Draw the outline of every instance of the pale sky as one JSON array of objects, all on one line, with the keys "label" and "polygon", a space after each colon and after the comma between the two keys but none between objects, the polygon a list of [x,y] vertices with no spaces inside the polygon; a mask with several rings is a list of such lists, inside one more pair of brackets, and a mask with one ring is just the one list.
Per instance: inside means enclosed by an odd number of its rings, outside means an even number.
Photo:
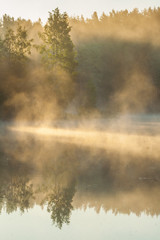
[{"label": "pale sky", "polygon": [[109,13],[113,9],[118,10],[122,10],[126,9],[131,10],[135,8],[142,10],[145,8],[152,7],[152,8],[160,6],[160,0],[0,0],[0,17],[6,13],[7,14],[16,18],[20,17],[22,18],[29,19],[29,17],[32,21],[36,21],[40,17],[44,23],[46,21],[48,16],[48,12],[57,7],[63,12],[66,11],[69,16],[75,16],[83,14],[85,18],[86,17],[90,17],[93,12],[96,10],[99,16],[103,13],[101,12]]}]

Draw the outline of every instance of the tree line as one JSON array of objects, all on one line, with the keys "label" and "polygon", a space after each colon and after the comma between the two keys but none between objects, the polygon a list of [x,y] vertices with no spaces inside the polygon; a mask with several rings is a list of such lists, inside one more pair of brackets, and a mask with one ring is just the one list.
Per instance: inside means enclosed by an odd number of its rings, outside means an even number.
[{"label": "tree line", "polygon": [[0,23],[0,70],[1,74],[0,97],[0,103],[1,107],[0,114],[0,119],[12,119],[16,118],[21,119],[36,120],[34,119],[45,120],[60,117],[75,117],[83,115],[89,115],[93,113],[107,116],[111,114],[134,112],[159,112],[160,88],[160,72],[159,68],[160,58],[160,34],[159,30],[160,14],[160,8],[146,9],[140,13],[137,8],[130,12],[126,10],[122,11],[112,11],[108,15],[104,13],[99,18],[95,11],[90,19],[85,19],[83,16],[71,18],[65,13],[61,13],[57,7],[49,15],[47,22],[44,27],[40,19],[36,22],[19,18],[15,20],[14,18],[7,15],[4,15]]}]

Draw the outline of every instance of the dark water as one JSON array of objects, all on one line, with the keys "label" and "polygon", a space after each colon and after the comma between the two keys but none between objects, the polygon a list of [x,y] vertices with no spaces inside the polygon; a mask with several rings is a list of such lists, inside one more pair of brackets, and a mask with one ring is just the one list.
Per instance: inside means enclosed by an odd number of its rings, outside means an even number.
[{"label": "dark water", "polygon": [[17,134],[6,132],[2,132],[0,139],[0,220],[0,233],[1,239],[7,240],[32,239],[125,239],[160,239],[160,161],[149,156],[132,154],[128,152],[112,152],[102,148],[95,148],[94,145],[86,146],[80,143],[76,144],[58,141],[52,137],[46,138],[33,136],[30,134]]}]

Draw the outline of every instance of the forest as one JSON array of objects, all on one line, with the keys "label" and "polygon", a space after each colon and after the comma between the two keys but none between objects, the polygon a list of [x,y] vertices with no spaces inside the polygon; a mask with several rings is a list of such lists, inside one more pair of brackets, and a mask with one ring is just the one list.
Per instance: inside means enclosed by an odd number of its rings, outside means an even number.
[{"label": "forest", "polygon": [[69,17],[67,13],[63,13],[57,8],[50,12],[46,24],[42,23],[40,18],[35,22],[21,18],[16,19],[5,14],[0,22],[0,120],[12,120],[45,121],[59,119],[100,116],[107,117],[119,114],[138,113],[160,113],[160,31],[159,27],[160,23],[160,8],[146,9],[140,12],[137,8],[130,12],[127,10],[117,12],[113,10],[108,14],[104,13],[99,17],[95,11],[90,19],[85,19],[83,16],[79,17]]}]

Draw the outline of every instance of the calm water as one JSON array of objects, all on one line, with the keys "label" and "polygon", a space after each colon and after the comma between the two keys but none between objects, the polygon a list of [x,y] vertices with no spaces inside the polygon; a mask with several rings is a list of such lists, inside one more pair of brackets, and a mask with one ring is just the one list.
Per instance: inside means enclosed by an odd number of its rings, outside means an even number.
[{"label": "calm water", "polygon": [[60,137],[41,135],[36,135],[29,133],[18,133],[7,131],[2,131],[0,138],[0,236],[2,240],[39,239],[105,239],[137,239],[160,239],[160,156],[157,147],[160,142],[156,135],[152,136],[146,135],[140,141],[140,148],[138,152],[134,150],[135,146],[135,142],[132,150],[130,141],[139,141],[132,138],[130,134],[127,141],[125,137],[125,146],[121,136],[120,140],[113,141],[114,148],[110,148],[109,141],[104,144],[104,137],[100,138],[99,142],[103,141],[103,144],[97,144],[97,139],[86,138],[87,136],[80,137],[79,141],[74,141],[73,136],[68,139],[67,135],[63,141]]}]

